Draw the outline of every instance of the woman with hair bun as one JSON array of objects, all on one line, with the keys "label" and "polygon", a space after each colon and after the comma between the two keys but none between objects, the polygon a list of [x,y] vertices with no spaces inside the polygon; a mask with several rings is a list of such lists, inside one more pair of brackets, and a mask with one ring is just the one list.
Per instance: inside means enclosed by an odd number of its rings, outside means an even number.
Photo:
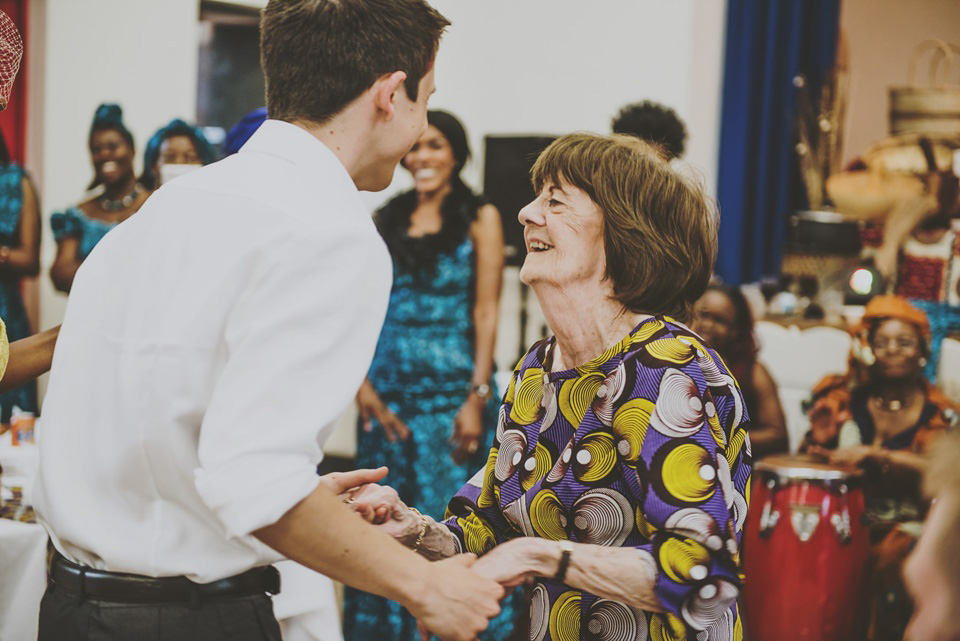
[{"label": "woman with hair bun", "polygon": [[135,149],[132,135],[123,123],[121,107],[114,104],[101,104],[95,114],[88,140],[94,176],[88,188],[98,190],[78,205],[51,216],[51,226],[58,246],[56,257],[50,271],[51,278],[56,289],[63,292],[69,292],[79,266],[104,235],[119,223],[138,211],[151,192],[137,180],[133,164]]},{"label": "woman with hair bun", "polygon": [[[492,387],[493,356],[503,264],[503,242],[499,211],[464,184],[459,173],[471,154],[463,125],[450,113],[432,110],[427,113],[428,128],[400,163],[413,176],[414,188],[395,197],[376,213],[375,222],[393,258],[394,278],[387,314],[371,368],[356,398],[361,418],[356,464],[361,467],[389,466],[391,479],[424,513],[442,519],[448,499],[484,464],[498,415]],[[414,641],[419,638],[414,619],[398,604],[350,588],[345,603],[345,637],[354,640]],[[502,639],[510,608],[505,605],[505,613],[491,622],[486,638]]]}]

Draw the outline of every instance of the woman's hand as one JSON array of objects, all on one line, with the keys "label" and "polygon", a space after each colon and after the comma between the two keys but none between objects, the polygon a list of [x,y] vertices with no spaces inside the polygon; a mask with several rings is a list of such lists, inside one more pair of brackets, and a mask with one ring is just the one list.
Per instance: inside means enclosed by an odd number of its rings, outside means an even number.
[{"label": "woman's hand", "polygon": [[536,576],[544,576],[548,575],[541,566],[543,554],[537,554],[538,549],[544,545],[551,545],[552,542],[528,537],[521,537],[498,545],[477,560],[471,568],[482,577],[495,580],[506,588],[516,587]]},{"label": "woman's hand", "polygon": [[462,465],[478,450],[483,433],[483,426],[482,419],[484,404],[484,400],[475,394],[471,393],[456,414],[454,421],[454,428],[450,443],[455,446],[451,456],[456,464]]},{"label": "woman's hand", "polygon": [[388,441],[406,440],[410,434],[410,429],[385,405],[376,392],[369,380],[365,379],[357,393],[356,400],[364,431],[368,432],[372,431],[372,419],[376,419],[383,428]]},{"label": "woman's hand", "polygon": [[859,445],[831,451],[822,449],[816,453],[825,454],[830,463],[840,465],[861,466],[869,460],[874,459],[879,460],[884,458],[884,450],[878,446],[866,445]]},{"label": "woman's hand", "polygon": [[422,517],[407,506],[400,499],[397,492],[392,487],[373,484],[368,484],[356,491],[350,498],[348,506],[369,522],[378,526],[381,530],[409,547],[414,544],[422,526]]}]

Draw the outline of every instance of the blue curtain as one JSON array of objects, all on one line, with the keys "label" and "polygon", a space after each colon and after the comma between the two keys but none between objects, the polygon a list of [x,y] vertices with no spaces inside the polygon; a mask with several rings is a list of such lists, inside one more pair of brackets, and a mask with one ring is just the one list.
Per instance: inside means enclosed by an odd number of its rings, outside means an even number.
[{"label": "blue curtain", "polygon": [[819,101],[818,85],[834,63],[838,28],[840,0],[728,0],[725,61],[717,193],[721,212],[720,245],[716,270],[726,283],[737,284],[758,280],[762,276],[779,274],[782,248],[786,238],[787,218],[791,211],[804,205],[806,199],[800,188],[795,152],[793,109],[796,91],[792,81],[798,73],[807,74],[815,106]]}]

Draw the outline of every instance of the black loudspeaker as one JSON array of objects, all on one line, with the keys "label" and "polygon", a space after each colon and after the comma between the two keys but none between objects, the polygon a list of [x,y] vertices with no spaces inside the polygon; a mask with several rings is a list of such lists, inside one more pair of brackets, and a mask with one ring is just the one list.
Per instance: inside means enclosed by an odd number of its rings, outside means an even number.
[{"label": "black loudspeaker", "polygon": [[526,254],[522,225],[518,222],[517,215],[521,209],[536,197],[530,182],[530,170],[539,154],[556,138],[549,136],[486,136],[485,140],[484,195],[499,209],[503,227],[507,265],[521,266]]}]

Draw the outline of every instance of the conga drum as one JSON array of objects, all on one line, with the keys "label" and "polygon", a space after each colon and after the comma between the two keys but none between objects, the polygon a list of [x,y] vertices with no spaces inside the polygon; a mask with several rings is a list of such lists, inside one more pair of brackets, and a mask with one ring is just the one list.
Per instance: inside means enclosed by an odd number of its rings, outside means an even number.
[{"label": "conga drum", "polygon": [[866,593],[870,551],[868,533],[863,523],[864,498],[858,469],[822,464],[808,456],[777,456],[765,458],[754,466],[750,509],[744,534],[743,554],[745,617],[750,641],[860,641],[865,633],[868,598]]}]

